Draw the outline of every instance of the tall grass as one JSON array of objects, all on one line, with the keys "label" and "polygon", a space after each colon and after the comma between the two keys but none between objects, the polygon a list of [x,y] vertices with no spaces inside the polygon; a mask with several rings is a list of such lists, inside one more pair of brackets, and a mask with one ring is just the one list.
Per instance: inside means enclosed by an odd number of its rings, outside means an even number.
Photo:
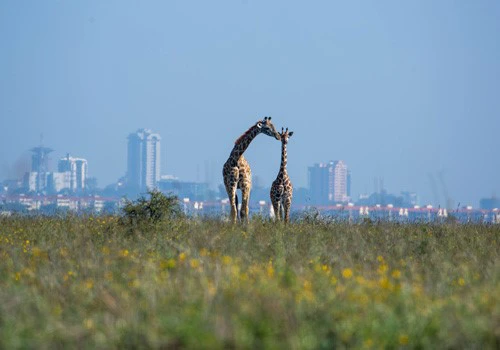
[{"label": "tall grass", "polygon": [[440,225],[416,224],[401,225],[388,223],[351,225],[344,223],[300,222],[285,226],[257,219],[246,226],[234,226],[215,220],[177,219],[131,229],[116,217],[16,218],[0,218],[0,348],[118,348],[129,347],[152,348],[329,348],[333,347],[366,348],[430,347],[435,348],[499,348],[500,341],[500,226],[444,224]]}]

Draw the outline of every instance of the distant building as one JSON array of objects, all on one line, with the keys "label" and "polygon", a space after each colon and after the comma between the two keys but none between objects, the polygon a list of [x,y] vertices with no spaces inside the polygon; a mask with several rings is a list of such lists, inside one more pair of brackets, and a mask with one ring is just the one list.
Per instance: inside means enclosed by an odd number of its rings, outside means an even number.
[{"label": "distant building", "polygon": [[379,192],[375,192],[370,195],[364,194],[360,195],[356,205],[363,206],[374,206],[379,205],[383,206],[392,205],[396,207],[411,208],[418,204],[418,197],[416,193],[412,192],[401,192],[400,196],[388,193],[386,190],[382,190]]},{"label": "distant building", "polygon": [[40,146],[32,149],[32,158],[31,171],[24,176],[24,186],[29,192],[50,193],[57,193],[63,190],[78,191],[83,191],[85,188],[85,183],[87,176],[87,160],[80,158],[73,158],[68,155],[64,158],[60,159],[58,163],[58,172],[53,172],[49,171],[49,160],[48,156],[53,150],[46,147]]},{"label": "distant building", "polygon": [[74,158],[67,154],[67,156],[59,160],[58,165],[58,169],[59,173],[68,173],[69,182],[65,184],[63,188],[67,188],[71,191],[78,192],[85,190],[86,186],[86,182],[88,171],[88,164],[86,159],[80,158]]},{"label": "distant building", "polygon": [[[69,189],[70,183],[70,172],[48,172],[42,173],[34,172],[30,172],[25,174],[25,180],[26,188],[31,192],[37,192],[56,193],[61,191],[65,189]],[[43,187],[39,185],[43,182]]]},{"label": "distant building", "polygon": [[344,203],[348,201],[350,196],[351,186],[350,180],[351,176],[346,164],[341,160],[336,161],[331,161],[328,163],[318,163],[313,166],[308,168],[308,179],[310,200],[312,205],[327,205],[335,203]]},{"label": "distant building", "polygon": [[164,176],[158,183],[158,187],[162,192],[174,195],[181,199],[188,198],[192,201],[199,201],[208,200],[210,196],[210,191],[208,183],[191,182],[179,181],[177,178]]},{"label": "distant building", "polygon": [[160,142],[161,138],[159,134],[153,133],[148,129],[140,129],[136,132],[128,135],[127,179],[127,183],[129,187],[142,191],[150,189],[156,188],[160,177]]},{"label": "distant building", "polygon": [[70,189],[71,179],[71,172],[53,172],[51,173],[47,173],[47,192],[53,193],[57,193],[61,191],[66,189]]},{"label": "distant building", "polygon": [[53,152],[53,150],[49,148],[41,146],[33,148],[30,150],[33,152],[32,157],[31,172],[45,173],[49,171],[48,159],[49,161],[48,154],[52,152]]},{"label": "distant building", "polygon": [[25,175],[25,187],[29,188],[30,191],[37,191],[35,192],[43,191],[47,189],[47,174],[49,171],[49,160],[48,156],[53,150],[46,147],[40,146],[31,149],[32,153],[31,172]]},{"label": "distant building", "polygon": [[499,199],[494,196],[490,198],[484,198],[480,200],[480,207],[481,209],[490,210],[497,208],[499,208],[500,210],[500,199]]},{"label": "distant building", "polygon": [[403,191],[402,190],[401,194],[403,201],[404,206],[412,207],[419,204],[419,202],[417,194],[415,192]]},{"label": "distant building", "polygon": [[318,163],[313,166],[308,168],[308,182],[309,192],[311,204],[316,205],[327,205],[329,200],[329,169],[326,163]]},{"label": "distant building", "polygon": [[23,181],[19,179],[7,179],[2,182],[0,192],[9,193],[11,193],[17,190],[22,189],[23,189]]},{"label": "distant building", "polygon": [[[28,191],[33,192],[39,191],[40,185],[39,187],[39,183],[41,183],[41,181],[39,181],[39,172],[35,172],[31,171],[33,172],[26,173],[24,178],[25,186],[28,190]],[[45,180],[42,182],[45,183]]]},{"label": "distant building", "polygon": [[[343,203],[348,201],[348,172],[347,165],[341,160],[329,162],[329,200],[338,203]],[[349,186],[349,192],[350,190],[350,184]]]}]

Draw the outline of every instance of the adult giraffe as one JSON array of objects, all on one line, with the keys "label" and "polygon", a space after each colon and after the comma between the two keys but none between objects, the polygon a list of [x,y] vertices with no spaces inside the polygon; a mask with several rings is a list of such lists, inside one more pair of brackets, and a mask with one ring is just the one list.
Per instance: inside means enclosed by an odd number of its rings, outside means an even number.
[{"label": "adult giraffe", "polygon": [[276,130],[271,121],[271,117],[265,117],[264,119],[257,122],[237,139],[228,159],[223,167],[223,175],[224,183],[229,199],[231,207],[231,221],[236,224],[237,218],[237,211],[238,201],[236,193],[237,189],[241,189],[242,195],[242,203],[240,214],[242,220],[248,221],[249,208],[248,207],[252,183],[250,167],[243,154],[255,137],[261,133],[275,138],[280,141],[280,135]]}]

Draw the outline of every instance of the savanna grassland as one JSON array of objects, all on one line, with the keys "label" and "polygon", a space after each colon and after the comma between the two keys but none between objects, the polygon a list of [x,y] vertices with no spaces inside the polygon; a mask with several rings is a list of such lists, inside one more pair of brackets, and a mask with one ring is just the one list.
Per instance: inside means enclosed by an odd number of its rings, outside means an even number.
[{"label": "savanna grassland", "polygon": [[281,348],[285,349],[348,348],[500,348],[500,225],[412,224],[371,223],[353,224],[306,220],[285,226],[258,219],[252,220],[249,225],[233,226],[218,220],[178,218],[145,225],[132,225],[115,216],[101,217],[13,217],[0,219],[0,348]]}]

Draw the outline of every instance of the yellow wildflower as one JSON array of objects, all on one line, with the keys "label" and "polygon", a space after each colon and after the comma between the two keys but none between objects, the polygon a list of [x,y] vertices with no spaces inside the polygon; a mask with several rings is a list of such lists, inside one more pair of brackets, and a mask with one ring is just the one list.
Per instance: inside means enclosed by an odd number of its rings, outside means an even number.
[{"label": "yellow wildflower", "polygon": [[312,283],[310,282],[311,281],[305,280],[303,284],[304,290],[309,291],[313,290],[312,289]]},{"label": "yellow wildflower", "polygon": [[377,270],[379,274],[383,274],[387,272],[388,270],[388,265],[384,263],[382,264],[378,267],[378,270]]},{"label": "yellow wildflower", "polygon": [[191,258],[190,263],[191,268],[195,269],[199,267],[200,265],[200,263],[198,259],[192,259]]},{"label": "yellow wildflower", "polygon": [[380,287],[384,289],[390,289],[391,285],[391,284],[388,279],[387,277],[384,277],[380,279],[379,282]]},{"label": "yellow wildflower", "polygon": [[85,319],[83,323],[85,328],[90,330],[91,329],[94,327],[94,324],[92,320],[90,319]]},{"label": "yellow wildflower", "polygon": [[372,348],[373,346],[373,341],[372,339],[368,339],[363,342],[363,347],[366,348]]},{"label": "yellow wildflower", "polygon": [[399,340],[399,344],[404,345],[408,344],[409,340],[409,337],[407,335],[403,334],[404,335],[400,335]]},{"label": "yellow wildflower", "polygon": [[269,263],[267,269],[267,274],[269,278],[273,278],[274,277],[274,273],[275,271],[273,267],[272,263]]},{"label": "yellow wildflower", "polygon": [[400,271],[396,269],[397,270],[393,270],[392,274],[391,274],[394,279],[399,279],[401,277],[401,273]]},{"label": "yellow wildflower", "polygon": [[34,257],[40,257],[42,254],[42,250],[37,247],[35,247],[32,249],[32,253]]},{"label": "yellow wildflower", "polygon": [[173,260],[172,258],[168,260],[167,263],[167,268],[174,268],[176,266],[176,262],[174,258]]},{"label": "yellow wildflower", "polygon": [[88,289],[92,289],[94,285],[94,283],[92,279],[87,279],[85,282],[85,287]]},{"label": "yellow wildflower", "polygon": [[208,251],[206,248],[202,248],[201,250],[200,248],[200,256],[205,257],[203,256],[207,256],[209,252]]},{"label": "yellow wildflower", "polygon": [[351,269],[349,268],[344,268],[342,272],[342,276],[347,279],[351,278],[353,275],[353,273]]},{"label": "yellow wildflower", "polygon": [[240,269],[238,265],[232,265],[231,268],[231,274],[236,277],[238,277],[240,273]]},{"label": "yellow wildflower", "polygon": [[183,252],[179,254],[179,261],[182,262],[186,259],[186,254],[187,253]]},{"label": "yellow wildflower", "polygon": [[129,286],[131,287],[138,288],[140,285],[140,281],[137,279],[132,280],[130,283],[129,281]]},{"label": "yellow wildflower", "polygon": [[464,277],[463,279],[462,277],[458,279],[458,283],[460,286],[464,286],[465,284],[465,282]]}]

